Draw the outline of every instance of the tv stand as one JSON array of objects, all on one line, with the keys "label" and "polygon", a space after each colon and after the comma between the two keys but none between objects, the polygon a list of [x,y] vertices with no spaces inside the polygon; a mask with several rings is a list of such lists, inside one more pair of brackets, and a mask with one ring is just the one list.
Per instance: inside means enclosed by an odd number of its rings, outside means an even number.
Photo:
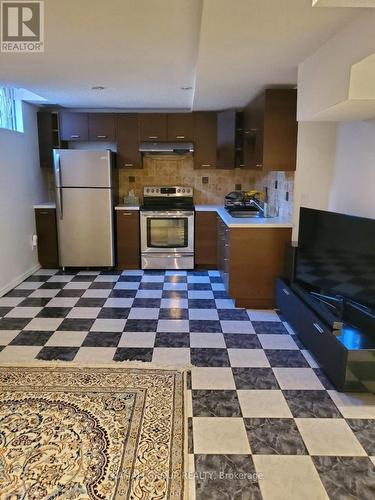
[{"label": "tv stand", "polygon": [[375,336],[370,335],[366,328],[367,333],[344,322],[340,330],[334,329],[332,319],[337,320],[337,316],[330,313],[327,308],[311,297],[309,293],[300,288],[296,292],[295,283],[291,286],[287,280],[278,279],[276,285],[276,303],[282,314],[306,346],[314,355],[326,373],[338,390],[343,391],[364,391],[375,392]]}]

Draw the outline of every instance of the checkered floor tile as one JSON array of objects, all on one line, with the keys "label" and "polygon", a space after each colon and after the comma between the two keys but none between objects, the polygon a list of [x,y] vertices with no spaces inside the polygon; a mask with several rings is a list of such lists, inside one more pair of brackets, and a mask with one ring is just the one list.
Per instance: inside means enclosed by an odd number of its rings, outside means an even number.
[{"label": "checkered floor tile", "polygon": [[130,360],[148,361],[160,365],[193,366],[188,382],[189,442],[190,467],[194,472],[192,496],[198,499],[233,498],[295,499],[308,498],[357,498],[362,500],[375,498],[375,396],[370,394],[343,394],[336,391],[312,356],[287,324],[273,311],[238,309],[226,294],[219,273],[215,271],[128,271],[120,272],[40,270],[0,300],[0,362],[24,362],[36,359],[75,361],[91,363]]}]

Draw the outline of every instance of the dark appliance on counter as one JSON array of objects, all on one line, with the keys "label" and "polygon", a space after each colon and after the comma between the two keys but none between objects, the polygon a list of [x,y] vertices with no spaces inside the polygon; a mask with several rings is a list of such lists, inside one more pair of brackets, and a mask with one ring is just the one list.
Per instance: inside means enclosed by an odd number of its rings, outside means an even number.
[{"label": "dark appliance on counter", "polygon": [[225,196],[224,205],[229,214],[235,217],[258,217],[263,214],[262,206],[252,197],[248,197],[244,191],[233,191]]},{"label": "dark appliance on counter", "polygon": [[194,219],[193,188],[176,186],[144,187],[144,197],[140,212],[141,250],[141,259],[142,269],[194,269]]}]

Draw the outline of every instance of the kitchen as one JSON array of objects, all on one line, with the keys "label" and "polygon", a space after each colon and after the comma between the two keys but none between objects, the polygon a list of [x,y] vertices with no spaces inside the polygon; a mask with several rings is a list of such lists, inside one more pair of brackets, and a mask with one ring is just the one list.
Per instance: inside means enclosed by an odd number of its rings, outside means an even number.
[{"label": "kitchen", "polygon": [[[375,229],[374,181],[375,98],[373,91],[375,0],[237,0],[124,0],[67,2],[1,2],[0,97],[0,419],[3,434],[1,496],[88,498],[236,499],[373,498],[375,462],[375,307],[373,254]],[[28,52],[14,51],[17,36],[28,38]]]},{"label": "kitchen", "polygon": [[[43,267],[115,267],[119,269],[171,269],[218,268],[217,255],[222,245],[228,247],[228,242],[218,241],[217,231],[203,235],[207,226],[214,228],[221,220],[241,242],[259,252],[253,269],[249,264],[247,274],[233,270],[225,281],[231,288],[230,296],[242,307],[274,307],[273,283],[282,270],[284,250],[291,238],[291,217],[297,136],[296,107],[296,90],[272,89],[264,92],[241,112],[234,110],[219,112],[148,114],[81,113],[72,111],[43,110],[38,113],[39,146],[41,167],[54,172],[52,182],[56,187],[57,215],[49,205],[36,207],[37,224],[48,236],[38,233],[38,253],[45,259]],[[225,202],[238,207],[250,187],[260,186],[258,205],[270,197],[266,214],[262,208],[238,219],[230,214],[233,207],[224,207],[224,178],[228,187],[239,199]],[[97,171],[102,171],[99,164],[107,155],[101,149],[103,144],[115,153],[105,161],[112,170],[98,179],[97,188],[107,185],[113,188],[112,198],[94,198],[87,202],[82,199],[88,185],[95,186],[93,161],[98,164]],[[176,226],[171,222],[165,227],[162,237],[180,239],[174,248],[170,241],[161,241],[154,246],[149,242],[162,230],[157,221],[165,220],[166,216],[175,218]],[[259,99],[263,101],[263,116],[258,118],[258,127],[254,128],[254,107],[259,105]],[[248,259],[233,247],[229,265]],[[77,199],[71,197],[71,203],[63,201],[64,195],[75,191],[63,188],[77,186]],[[267,266],[268,271],[260,277],[255,269]],[[77,217],[79,210],[86,210],[90,218]],[[221,261],[222,273],[228,276],[226,261]],[[115,206],[115,225],[111,211],[112,199]],[[166,182],[160,187],[155,187],[155,179]],[[102,239],[107,248],[99,249],[98,242]],[[261,293],[259,285],[262,281],[268,283]],[[90,232],[86,231],[91,221],[96,221]],[[220,170],[220,176],[213,175],[213,169]],[[98,210],[107,203],[107,212]],[[275,156],[280,167],[275,167],[273,163]],[[157,224],[154,231],[148,233],[153,224]],[[43,219],[53,222],[50,228]],[[201,198],[209,203],[197,204]],[[279,177],[276,168],[283,169]],[[258,231],[243,232],[245,228]],[[262,263],[263,256],[267,256],[267,262]],[[96,251],[103,256],[95,258]],[[71,177],[75,171],[78,179]],[[152,213],[147,218],[146,210]]]}]

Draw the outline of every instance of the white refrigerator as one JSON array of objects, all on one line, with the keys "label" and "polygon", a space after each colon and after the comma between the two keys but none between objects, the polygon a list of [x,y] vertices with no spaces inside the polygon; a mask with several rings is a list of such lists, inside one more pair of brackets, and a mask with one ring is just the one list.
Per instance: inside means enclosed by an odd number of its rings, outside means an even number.
[{"label": "white refrigerator", "polygon": [[54,149],[54,170],[56,186],[56,199],[59,251],[59,262],[61,267],[109,267],[114,266],[113,213],[114,204],[112,154],[111,150],[99,151]]}]

